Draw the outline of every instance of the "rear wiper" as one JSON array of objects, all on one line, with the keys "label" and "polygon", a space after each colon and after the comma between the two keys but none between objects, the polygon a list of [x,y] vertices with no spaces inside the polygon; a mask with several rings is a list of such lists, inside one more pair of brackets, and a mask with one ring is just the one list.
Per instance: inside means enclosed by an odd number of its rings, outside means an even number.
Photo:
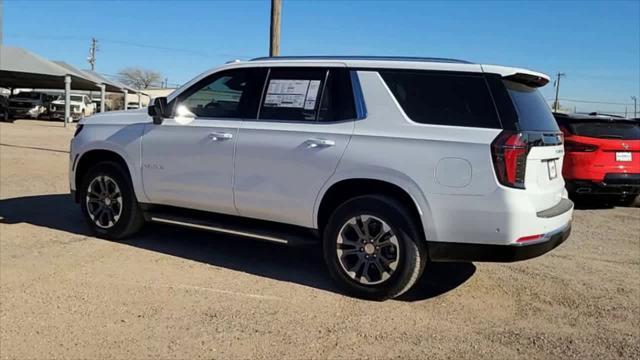
[{"label": "rear wiper", "polygon": [[617,139],[622,139],[622,136],[616,135],[601,135],[598,137],[602,138]]}]

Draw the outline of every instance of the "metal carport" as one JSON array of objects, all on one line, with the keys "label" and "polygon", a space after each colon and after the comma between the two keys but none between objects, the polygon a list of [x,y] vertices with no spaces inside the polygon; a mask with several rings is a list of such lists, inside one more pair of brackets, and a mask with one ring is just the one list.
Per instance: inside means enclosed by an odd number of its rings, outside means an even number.
[{"label": "metal carport", "polygon": [[[88,70],[84,70],[84,73],[90,75],[94,78],[99,80],[101,84],[103,84],[108,88],[114,89],[113,92],[120,92],[124,93],[123,109],[126,110],[127,106],[126,98],[128,93],[136,93],[140,96],[141,92],[135,89],[116,80],[106,78],[102,75],[94,71]],[[104,102],[104,97],[101,101]]]},{"label": "metal carport", "polygon": [[101,88],[95,81],[78,72],[66,68],[48,60],[42,58],[21,48],[12,47],[8,47],[0,45],[0,87],[4,87],[12,89],[17,88],[48,88],[55,89],[64,87],[65,91],[65,127],[68,123],[70,118],[70,100],[71,84],[73,84],[73,88],[77,90],[84,90],[93,91]]}]

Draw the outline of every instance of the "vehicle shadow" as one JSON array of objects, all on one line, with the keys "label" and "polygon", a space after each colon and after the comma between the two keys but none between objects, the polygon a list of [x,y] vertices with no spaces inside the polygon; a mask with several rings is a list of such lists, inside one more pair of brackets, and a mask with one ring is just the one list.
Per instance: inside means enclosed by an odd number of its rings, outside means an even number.
[{"label": "vehicle shadow", "polygon": [[[247,273],[276,280],[290,282],[332,292],[338,292],[331,282],[325,267],[319,245],[300,247],[287,247],[271,243],[261,242],[230,235],[197,231],[158,224],[148,224],[140,234],[119,243],[126,245]],[[78,206],[73,202],[68,194],[47,194],[0,200],[0,223],[9,224],[26,223],[71,233],[90,236],[89,230],[82,217]],[[458,287],[468,280],[475,272],[475,266],[470,263],[434,263],[429,265],[419,283],[410,291],[397,299],[410,302],[424,300],[439,296]]]},{"label": "vehicle shadow", "polygon": [[614,208],[617,204],[616,198],[609,196],[592,195],[590,196],[578,196],[574,195],[569,198],[574,202],[574,208],[578,210],[603,210],[610,209]]}]

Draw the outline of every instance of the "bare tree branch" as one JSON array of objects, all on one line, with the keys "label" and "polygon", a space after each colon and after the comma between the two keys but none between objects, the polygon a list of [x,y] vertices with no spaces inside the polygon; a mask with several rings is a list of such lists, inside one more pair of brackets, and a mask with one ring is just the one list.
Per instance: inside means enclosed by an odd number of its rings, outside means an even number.
[{"label": "bare tree branch", "polygon": [[130,67],[121,70],[118,72],[118,76],[122,82],[137,89],[146,89],[153,85],[159,86],[162,75],[158,72],[151,70],[144,69],[136,67]]}]

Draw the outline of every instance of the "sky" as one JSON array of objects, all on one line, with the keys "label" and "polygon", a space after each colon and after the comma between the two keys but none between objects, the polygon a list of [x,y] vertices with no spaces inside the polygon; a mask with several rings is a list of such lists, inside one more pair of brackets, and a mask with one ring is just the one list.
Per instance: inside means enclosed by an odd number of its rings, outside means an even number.
[{"label": "sky", "polygon": [[[462,59],[478,63],[517,66],[543,72],[553,77],[559,72],[567,74],[561,79],[560,99],[606,102],[616,104],[598,104],[561,100],[562,105],[580,111],[625,112],[633,112],[633,96],[640,98],[640,1],[365,1],[316,1],[282,0],[281,55],[383,55],[445,57]],[[268,55],[270,4],[269,0],[241,1],[111,1],[3,0],[3,45],[22,47],[50,60],[62,60],[82,69],[90,67],[86,60],[92,36],[98,40],[96,71],[106,74],[116,74],[122,68],[134,66],[158,71],[172,84],[182,84],[204,71],[234,59],[247,59]],[[546,98],[553,99],[554,91],[552,82],[541,90]]]}]

